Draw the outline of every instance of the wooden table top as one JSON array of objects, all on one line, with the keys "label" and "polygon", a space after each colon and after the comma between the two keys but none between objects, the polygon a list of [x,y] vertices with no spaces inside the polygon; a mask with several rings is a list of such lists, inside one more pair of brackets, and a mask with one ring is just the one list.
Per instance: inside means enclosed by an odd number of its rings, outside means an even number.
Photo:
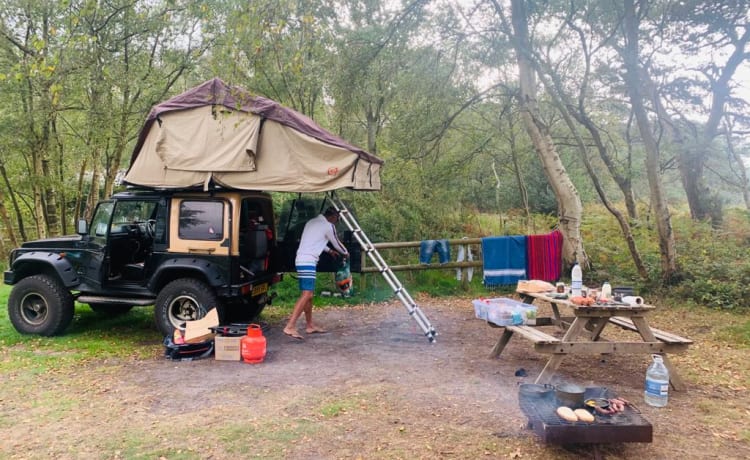
[{"label": "wooden table top", "polygon": [[556,297],[557,292],[529,292],[522,290],[515,290],[519,294],[559,305],[565,305],[570,307],[579,314],[587,312],[612,312],[616,315],[639,312],[644,313],[655,309],[655,306],[646,304],[632,305],[616,302],[600,303],[596,303],[592,305],[579,305],[572,302],[567,298]]}]

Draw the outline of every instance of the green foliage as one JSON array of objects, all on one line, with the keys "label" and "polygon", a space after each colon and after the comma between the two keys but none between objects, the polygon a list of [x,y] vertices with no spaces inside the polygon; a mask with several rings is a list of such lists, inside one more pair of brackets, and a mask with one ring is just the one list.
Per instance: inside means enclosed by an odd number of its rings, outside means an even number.
[{"label": "green foliage", "polygon": [[683,235],[678,241],[678,251],[681,273],[684,280],[673,291],[673,295],[694,301],[698,304],[716,308],[731,309],[747,309],[746,300],[750,294],[750,218],[748,211],[728,210],[724,222],[720,228],[714,228],[708,223],[695,223],[686,216],[681,219],[673,219],[676,235]]},{"label": "green foliage", "polygon": [[693,222],[686,211],[673,212],[672,223],[677,248],[678,264],[678,282],[670,286],[660,286],[660,258],[656,230],[650,222],[648,214],[644,214],[640,221],[631,223],[637,247],[649,272],[650,280],[641,280],[636,271],[629,251],[616,221],[600,207],[589,206],[586,210],[582,231],[584,247],[591,262],[591,269],[584,274],[584,281],[595,286],[608,279],[614,286],[621,285],[633,286],[638,292],[670,297],[680,302],[686,302],[708,307],[727,309],[747,309],[746,299],[750,296],[750,216],[746,210],[729,209],[720,228],[714,228],[707,222]]}]

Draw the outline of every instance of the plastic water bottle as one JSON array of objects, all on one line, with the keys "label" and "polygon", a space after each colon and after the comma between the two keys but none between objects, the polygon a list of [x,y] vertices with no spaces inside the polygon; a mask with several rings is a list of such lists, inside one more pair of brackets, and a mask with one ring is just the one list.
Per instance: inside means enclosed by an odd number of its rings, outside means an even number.
[{"label": "plastic water bottle", "polygon": [[581,296],[582,292],[582,271],[580,265],[575,261],[571,274],[571,296]]},{"label": "plastic water bottle", "polygon": [[668,401],[669,379],[669,374],[668,370],[664,364],[662,356],[658,355],[652,355],[653,360],[652,364],[648,367],[646,374],[644,397],[646,403],[655,407],[665,407]]}]

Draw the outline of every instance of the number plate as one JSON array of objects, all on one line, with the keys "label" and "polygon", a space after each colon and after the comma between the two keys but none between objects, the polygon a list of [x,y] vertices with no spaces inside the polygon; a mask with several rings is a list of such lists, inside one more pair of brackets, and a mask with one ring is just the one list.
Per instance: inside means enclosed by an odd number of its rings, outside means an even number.
[{"label": "number plate", "polygon": [[252,296],[256,296],[264,293],[268,291],[268,283],[264,283],[257,286],[253,287],[252,292]]}]

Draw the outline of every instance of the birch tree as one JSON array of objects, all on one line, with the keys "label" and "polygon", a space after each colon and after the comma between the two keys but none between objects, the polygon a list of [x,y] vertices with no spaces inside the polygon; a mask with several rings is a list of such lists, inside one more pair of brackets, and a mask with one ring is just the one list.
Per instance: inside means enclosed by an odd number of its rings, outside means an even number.
[{"label": "birch tree", "polygon": [[[583,265],[588,264],[583,248],[580,230],[583,207],[576,188],[570,179],[557,151],[548,127],[541,118],[537,100],[537,86],[535,72],[530,58],[532,46],[529,35],[525,2],[521,0],[511,0],[511,17],[514,45],[518,64],[520,89],[519,100],[522,118],[527,132],[541,161],[545,175],[555,193],[558,206],[559,227],[564,236],[563,257],[568,263],[577,261]],[[501,5],[496,0],[492,0],[497,13],[505,20],[505,15]]]}]

